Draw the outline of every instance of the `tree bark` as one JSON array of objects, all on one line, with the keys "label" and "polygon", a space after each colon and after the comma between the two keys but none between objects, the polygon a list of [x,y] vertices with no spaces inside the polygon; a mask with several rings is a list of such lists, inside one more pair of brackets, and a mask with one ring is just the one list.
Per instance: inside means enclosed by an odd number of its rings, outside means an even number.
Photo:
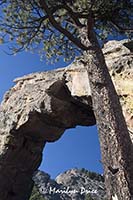
[{"label": "tree bark", "polygon": [[91,50],[85,51],[83,61],[87,69],[91,88],[92,96],[93,107],[98,129],[102,158],[103,168],[104,166],[105,183],[107,194],[107,200],[131,200],[133,197],[133,149],[132,144],[122,111],[120,103],[109,73],[105,62],[103,54],[98,42],[95,34],[93,30],[90,31],[88,36],[87,29],[82,29],[81,34],[81,38],[83,43],[88,46],[89,45]]}]

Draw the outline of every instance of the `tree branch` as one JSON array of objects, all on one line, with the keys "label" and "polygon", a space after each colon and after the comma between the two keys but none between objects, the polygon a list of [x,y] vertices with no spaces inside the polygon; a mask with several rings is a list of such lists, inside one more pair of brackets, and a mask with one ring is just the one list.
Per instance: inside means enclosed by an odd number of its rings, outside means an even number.
[{"label": "tree branch", "polygon": [[2,0],[0,3],[0,6],[5,3],[6,3],[6,0]]},{"label": "tree branch", "polygon": [[125,29],[112,20],[112,21],[109,22],[113,25],[111,26],[115,26],[113,27],[119,31],[124,32],[133,32],[133,29],[129,28],[125,28]]},{"label": "tree branch", "polygon": [[67,4],[63,4],[65,5],[62,5],[62,9],[63,8],[68,11],[69,14],[76,25],[81,28],[85,26],[80,22],[78,18],[78,14],[73,11]]},{"label": "tree branch", "polygon": [[46,13],[49,18],[50,23],[60,32],[63,34],[72,42],[77,46],[83,50],[88,50],[88,47],[82,44],[77,38],[73,37],[73,35],[67,30],[62,27],[54,18],[52,14],[45,1],[43,0],[41,0],[39,1],[41,6],[42,6],[42,8]]}]

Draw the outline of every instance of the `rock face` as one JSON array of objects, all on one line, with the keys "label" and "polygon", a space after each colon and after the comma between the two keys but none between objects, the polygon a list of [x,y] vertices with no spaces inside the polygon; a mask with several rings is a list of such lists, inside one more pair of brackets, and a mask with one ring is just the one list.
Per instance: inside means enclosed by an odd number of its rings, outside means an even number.
[{"label": "rock face", "polygon": [[124,115],[128,126],[132,141],[133,141],[133,52],[133,41],[123,40],[121,41],[110,41],[106,44],[105,45],[103,51],[106,61],[108,67],[110,71],[111,76],[118,94],[119,95],[121,104],[123,109],[123,113]]},{"label": "rock face", "polygon": [[97,200],[101,200],[105,199],[105,189],[103,176],[100,175],[93,172],[88,172],[90,171],[83,169],[85,168],[79,169],[74,168],[76,169],[71,169],[63,173],[58,175],[55,180],[51,179],[49,174],[48,176],[48,174],[41,171],[37,171],[34,176],[35,186],[42,195],[43,196],[45,200],[72,200],[84,200],[89,196],[93,199]]},{"label": "rock face", "polygon": [[[7,92],[0,107],[0,197],[4,200],[21,200],[28,199],[30,191],[33,185],[31,179],[33,172],[37,169],[41,162],[42,156],[42,151],[46,142],[52,142],[60,138],[66,129],[73,128],[77,125],[90,126],[95,124],[96,122],[92,107],[90,86],[89,85],[89,79],[86,71],[79,59],[76,62],[65,68],[52,71],[31,74],[15,80],[16,85]],[[114,82],[123,107],[124,114],[125,114],[130,131],[132,137],[133,109],[133,105],[131,101],[133,95],[132,78],[133,74],[132,63],[132,55],[131,48],[132,44],[129,45],[127,41],[111,41],[105,45],[103,51]]]}]

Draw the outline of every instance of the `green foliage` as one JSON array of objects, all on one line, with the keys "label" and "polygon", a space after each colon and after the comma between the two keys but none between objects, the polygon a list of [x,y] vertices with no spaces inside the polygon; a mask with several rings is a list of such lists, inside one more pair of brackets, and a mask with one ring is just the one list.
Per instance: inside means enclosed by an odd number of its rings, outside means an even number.
[{"label": "green foliage", "polygon": [[43,196],[38,192],[40,191],[38,191],[36,186],[34,186],[32,192],[32,193],[29,200],[45,200]]},{"label": "green foliage", "polygon": [[[88,194],[85,196],[85,200],[94,200],[98,198],[92,198],[90,194]],[[101,198],[103,199],[99,199],[102,200],[107,200],[105,198]]]},{"label": "green foliage", "polygon": [[88,194],[85,196],[85,200],[95,200],[90,196],[92,195]]},{"label": "green foliage", "polygon": [[104,182],[104,177],[101,175],[95,172],[92,172],[87,170],[83,168],[82,167],[81,172],[82,172],[86,174],[90,179]]},{"label": "green foliage", "polygon": [[101,177],[101,175],[94,172],[90,172],[90,170],[87,174],[91,179],[104,182],[104,179],[102,175]]},{"label": "green foliage", "polygon": [[31,0],[27,1],[25,0],[21,1],[15,0],[1,0],[0,7],[0,43],[10,41],[10,48],[13,54],[15,54],[23,50],[28,50],[40,53],[41,58],[42,60],[46,56],[47,58],[52,60],[57,61],[60,56],[64,56],[66,62],[67,61],[73,59],[78,52],[81,53],[83,49],[81,44],[79,31],[80,31],[82,27],[86,27],[88,18],[89,16],[93,17],[95,21],[95,25],[94,27],[98,34],[98,37],[103,40],[107,39],[109,34],[125,33],[127,28],[130,29],[131,23],[131,8],[131,1],[129,0],[86,0],[70,0],[66,1],[62,0],[57,1],[49,0],[45,1],[41,0]]}]

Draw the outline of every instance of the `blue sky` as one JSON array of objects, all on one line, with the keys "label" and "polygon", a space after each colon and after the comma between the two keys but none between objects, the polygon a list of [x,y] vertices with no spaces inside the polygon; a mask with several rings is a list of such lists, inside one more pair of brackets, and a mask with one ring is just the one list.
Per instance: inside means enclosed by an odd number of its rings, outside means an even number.
[{"label": "blue sky", "polygon": [[[74,129],[70,129],[65,132],[61,139],[53,143],[47,143],[44,150],[43,155],[43,161],[40,167],[40,169],[45,171],[49,173],[53,178],[57,176],[60,173],[71,168],[77,167],[78,168],[85,168],[89,170],[98,172],[102,174],[102,166],[100,162],[100,150],[97,131],[96,126],[90,127],[81,127],[79,126]],[[24,52],[20,53],[15,56],[10,56],[4,53],[6,46],[0,44],[0,101],[2,101],[3,96],[6,91],[14,84],[13,81],[16,77],[20,77],[26,74],[34,72],[49,70],[53,68],[63,67],[68,64],[61,62],[54,65],[48,65],[44,62],[41,62],[39,56],[28,52]]]}]

